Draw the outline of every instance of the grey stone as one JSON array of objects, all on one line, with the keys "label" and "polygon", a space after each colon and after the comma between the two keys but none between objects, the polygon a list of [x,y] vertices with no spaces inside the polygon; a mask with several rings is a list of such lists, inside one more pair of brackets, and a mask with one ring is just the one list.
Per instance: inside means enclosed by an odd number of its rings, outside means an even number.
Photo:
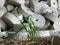
[{"label": "grey stone", "polygon": [[24,5],[25,1],[26,0],[7,0],[9,3],[15,5],[15,6]]},{"label": "grey stone", "polygon": [[11,13],[7,12],[9,13],[5,13],[7,14],[3,16],[2,19],[6,22],[8,26],[13,27],[14,25],[18,25],[21,24],[18,18]]},{"label": "grey stone", "polygon": [[34,14],[27,6],[23,5],[20,7],[19,6],[18,12],[27,17],[33,14]]},{"label": "grey stone", "polygon": [[4,6],[6,0],[0,0],[0,6]]},{"label": "grey stone", "polygon": [[8,4],[7,6],[7,10],[10,11],[14,9],[14,7],[13,6]]},{"label": "grey stone", "polygon": [[0,9],[0,18],[7,12],[6,8],[3,6],[1,6]]},{"label": "grey stone", "polygon": [[3,20],[1,18],[0,20],[0,24],[1,26],[0,27],[2,30],[6,30],[7,26]]}]

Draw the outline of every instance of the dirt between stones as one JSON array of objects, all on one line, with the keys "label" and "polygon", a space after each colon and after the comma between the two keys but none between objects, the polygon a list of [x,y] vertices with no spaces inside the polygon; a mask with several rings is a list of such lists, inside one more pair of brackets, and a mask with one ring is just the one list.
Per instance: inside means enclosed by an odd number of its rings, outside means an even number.
[{"label": "dirt between stones", "polygon": [[22,40],[22,41],[14,39],[7,38],[5,39],[0,39],[0,45],[52,45],[52,41],[53,42],[51,37],[43,37],[41,38],[42,37],[38,38],[37,39],[32,41],[30,40],[31,41],[26,40]]}]

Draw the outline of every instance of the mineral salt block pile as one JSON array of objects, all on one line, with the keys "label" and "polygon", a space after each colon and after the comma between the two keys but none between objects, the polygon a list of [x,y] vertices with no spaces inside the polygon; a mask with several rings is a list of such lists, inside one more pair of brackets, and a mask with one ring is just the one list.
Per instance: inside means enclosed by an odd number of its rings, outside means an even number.
[{"label": "mineral salt block pile", "polygon": [[[45,36],[43,37],[56,34],[56,36],[60,36],[59,33],[60,29],[59,31],[60,27],[60,0],[58,0],[58,3],[57,0],[46,0],[48,1],[41,0],[43,1],[35,0],[0,0],[0,31],[1,33],[0,38],[3,33],[3,35],[6,36],[8,35],[5,35],[4,34],[6,34],[6,31],[9,31],[6,29],[11,28],[13,28],[13,30],[15,33],[18,29],[19,27],[20,29],[21,23],[20,21],[22,21],[24,24],[29,24],[27,23],[23,20],[24,18],[23,19],[24,16],[27,17],[28,20],[31,24],[31,20],[32,20],[37,30],[35,31],[40,31],[39,34],[43,34],[38,36]],[[19,37],[16,39],[21,39],[23,36],[26,37],[26,33],[22,33],[21,31],[21,33],[19,32],[20,33],[15,36]],[[30,26],[26,25],[27,30],[29,27]],[[23,40],[25,39],[27,38],[23,38]],[[4,32],[1,31],[2,29],[3,31]],[[45,34],[44,32],[45,29]],[[53,33],[52,31],[53,29]],[[22,37],[21,35],[22,34]]]}]

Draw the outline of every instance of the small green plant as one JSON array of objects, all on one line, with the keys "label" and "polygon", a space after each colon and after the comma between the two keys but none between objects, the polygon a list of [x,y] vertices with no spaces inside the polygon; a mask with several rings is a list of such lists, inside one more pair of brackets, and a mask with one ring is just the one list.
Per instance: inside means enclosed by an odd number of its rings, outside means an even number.
[{"label": "small green plant", "polygon": [[[19,21],[21,22],[20,29],[18,29],[18,30],[14,35],[18,34],[22,29],[25,29],[27,33],[28,38],[26,39],[31,40],[35,40],[36,38],[36,27],[34,25],[33,21],[30,19],[31,22],[29,22],[27,17],[23,16],[23,20],[27,22],[29,25],[30,30],[28,31],[26,28],[26,27],[23,22]],[[16,9],[13,14],[15,15],[16,11]],[[18,17],[18,19],[19,19],[19,18]]]},{"label": "small green plant", "polygon": [[37,39],[36,38],[36,29],[33,22],[31,21],[33,23],[29,23],[30,31],[28,32],[29,34],[28,35],[28,39],[33,40]]},{"label": "small green plant", "polygon": [[[29,31],[26,29],[25,29],[28,35],[28,40],[35,40],[36,38],[36,27],[34,25],[33,21],[30,19],[31,22],[29,22],[27,18],[24,16],[24,20],[26,20],[26,21],[29,25],[30,30]],[[24,27],[26,28],[25,25]],[[23,23],[23,25],[24,25],[24,24]]]}]

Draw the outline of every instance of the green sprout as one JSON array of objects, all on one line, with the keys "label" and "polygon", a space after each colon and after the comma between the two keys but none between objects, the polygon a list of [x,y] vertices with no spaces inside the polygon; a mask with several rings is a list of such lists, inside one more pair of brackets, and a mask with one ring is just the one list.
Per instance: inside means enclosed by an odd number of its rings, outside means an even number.
[{"label": "green sprout", "polygon": [[33,40],[37,39],[36,38],[36,27],[35,27],[33,22],[30,18],[31,22],[31,24],[29,21],[29,26],[30,30],[28,35],[28,39]]},{"label": "green sprout", "polygon": [[[33,22],[30,18],[31,23],[28,21],[27,17],[24,16],[24,20],[26,20],[29,25],[30,31],[29,31],[26,29],[25,29],[28,35],[28,40],[35,40],[36,38],[36,27],[35,27]],[[23,27],[26,28],[26,26]],[[23,23],[23,25],[24,25],[24,24]]]},{"label": "green sprout", "polygon": [[[35,40],[36,38],[36,28],[32,20],[30,19],[31,22],[29,22],[27,17],[23,16],[23,20],[27,22],[29,25],[30,30],[28,31],[26,28],[26,27],[23,22],[19,21],[21,22],[19,29],[18,27],[18,30],[14,35],[18,34],[22,29],[25,29],[27,33],[28,38],[26,39],[31,40]],[[14,14],[15,17],[16,11],[15,9],[13,14]],[[18,16],[17,18],[19,19]]]}]

